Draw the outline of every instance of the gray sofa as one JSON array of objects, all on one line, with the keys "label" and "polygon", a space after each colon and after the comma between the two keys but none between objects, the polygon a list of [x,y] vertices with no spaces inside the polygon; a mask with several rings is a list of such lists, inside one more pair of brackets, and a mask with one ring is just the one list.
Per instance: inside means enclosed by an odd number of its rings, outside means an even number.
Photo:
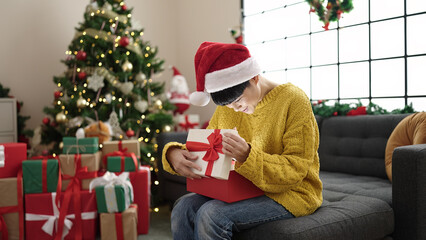
[{"label": "gray sofa", "polygon": [[[384,166],[385,149],[388,138],[398,123],[408,115],[374,115],[324,118],[316,117],[320,131],[320,143],[319,150],[321,170],[320,177],[323,183],[323,204],[314,214],[289,220],[283,220],[264,224],[243,232],[235,233],[234,239],[287,239],[296,240],[316,239],[320,240],[365,239],[426,239],[426,144],[406,146],[395,149],[393,157],[393,185],[387,178]],[[163,171],[160,164],[159,178],[161,182],[161,192],[163,199],[171,203],[186,192],[185,179]],[[160,153],[165,143],[171,141],[185,142],[187,133],[166,133],[159,136],[158,140]]]}]

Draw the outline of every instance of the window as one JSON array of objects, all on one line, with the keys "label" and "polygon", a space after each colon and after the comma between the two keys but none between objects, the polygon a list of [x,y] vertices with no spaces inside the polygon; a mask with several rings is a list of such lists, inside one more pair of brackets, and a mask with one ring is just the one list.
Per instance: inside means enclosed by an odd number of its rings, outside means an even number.
[{"label": "window", "polygon": [[415,111],[426,111],[426,27],[426,0],[353,0],[354,9],[349,13],[343,14],[339,22],[331,22],[327,32],[322,28],[323,24],[315,13],[309,14],[309,6],[307,2],[298,0],[242,0],[244,42],[254,56],[258,59],[266,77],[276,82],[291,82],[304,90],[311,100],[330,100],[344,103],[357,102],[359,98],[363,104],[374,103],[390,111],[412,103]]}]

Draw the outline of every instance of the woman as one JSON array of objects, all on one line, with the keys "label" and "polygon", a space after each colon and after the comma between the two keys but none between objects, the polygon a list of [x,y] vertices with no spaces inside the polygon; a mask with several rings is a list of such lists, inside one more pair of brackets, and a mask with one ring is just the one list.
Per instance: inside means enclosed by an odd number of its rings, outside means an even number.
[{"label": "woman", "polygon": [[[227,203],[192,193],[183,196],[175,204],[171,217],[172,231],[174,239],[231,239],[233,231],[240,231],[266,222],[308,215],[314,212],[322,203],[322,184],[319,178],[319,160],[317,152],[319,143],[318,127],[308,98],[303,91],[289,83],[280,85],[269,80],[260,75],[260,67],[244,45],[236,44],[229,44],[205,42],[200,45],[195,56],[195,66],[197,86],[197,92],[191,94],[190,102],[195,105],[204,106],[210,101],[210,96],[218,106],[209,123],[208,129],[238,129],[238,134],[223,134],[223,152],[236,159],[235,171],[251,181],[258,187],[265,192],[264,196],[257,197],[232,203]],[[173,142],[167,144],[163,151],[163,164],[166,171],[193,179],[201,177],[192,172],[191,168],[202,170],[194,161],[198,158],[186,150],[185,145]]]}]

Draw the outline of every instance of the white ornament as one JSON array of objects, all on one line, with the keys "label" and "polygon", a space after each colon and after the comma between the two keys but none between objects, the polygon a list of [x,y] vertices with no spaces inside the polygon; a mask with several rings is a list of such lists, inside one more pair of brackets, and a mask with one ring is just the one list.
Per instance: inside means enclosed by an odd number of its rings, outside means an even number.
[{"label": "white ornament", "polygon": [[108,126],[109,124],[111,128],[112,136],[119,138],[121,134],[123,136],[125,135],[123,130],[120,127],[119,120],[116,112],[114,110],[110,115],[108,122]]},{"label": "white ornament", "polygon": [[135,80],[140,83],[144,82],[146,79],[147,79],[145,74],[141,72],[137,73],[135,76]]},{"label": "white ornament", "polygon": [[127,94],[131,93],[132,90],[134,86],[132,82],[125,82],[124,84],[123,82],[119,88],[121,92],[125,95],[129,95]]},{"label": "white ornament", "polygon": [[139,100],[135,102],[134,105],[135,109],[142,113],[144,113],[148,108],[148,102],[144,100]]},{"label": "white ornament", "polygon": [[105,3],[103,7],[104,9],[108,10],[112,10],[112,5],[108,3]]},{"label": "white ornament", "polygon": [[84,138],[85,137],[85,133],[83,128],[79,128],[76,132],[76,137],[77,139]]},{"label": "white ornament", "polygon": [[135,18],[131,18],[131,24],[132,28],[137,30],[140,31],[143,27],[141,23],[139,22],[141,21],[135,20],[133,19]]},{"label": "white ornament", "polygon": [[110,104],[112,101],[112,95],[109,93],[108,92],[105,96],[106,103]]},{"label": "white ornament", "polygon": [[91,89],[96,92],[97,91],[101,88],[104,87],[104,76],[101,76],[96,73],[98,72],[95,72],[92,76],[88,77],[87,82],[88,80],[88,88]]}]

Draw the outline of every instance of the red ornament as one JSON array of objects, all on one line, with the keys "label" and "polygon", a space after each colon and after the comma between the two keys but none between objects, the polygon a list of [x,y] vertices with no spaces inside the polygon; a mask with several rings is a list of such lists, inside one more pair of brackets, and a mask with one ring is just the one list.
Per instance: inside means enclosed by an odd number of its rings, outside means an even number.
[{"label": "red ornament", "polygon": [[129,137],[129,138],[134,136],[135,134],[135,132],[131,129],[129,128],[126,132],[126,136]]},{"label": "red ornament", "polygon": [[58,125],[56,121],[53,121],[53,123],[52,121],[50,125],[53,127],[57,127]]},{"label": "red ornament", "polygon": [[78,51],[76,56],[77,60],[84,61],[85,61],[87,57],[87,53],[83,51]]},{"label": "red ornament", "polygon": [[125,47],[130,44],[128,43],[130,42],[128,37],[124,36],[122,37],[121,38],[119,42],[120,46]]},{"label": "red ornament", "polygon": [[337,116],[338,114],[338,112],[336,110],[333,114],[333,116]]},{"label": "red ornament", "polygon": [[126,5],[122,5],[121,8],[124,12],[125,11],[127,10],[127,6]]},{"label": "red ornament", "polygon": [[87,74],[85,72],[81,72],[78,74],[78,78],[81,80],[84,80],[86,78]]},{"label": "red ornament", "polygon": [[44,125],[48,125],[50,123],[50,119],[47,117],[45,117],[45,119],[44,117],[42,121]]},{"label": "red ornament", "polygon": [[54,94],[55,99],[59,99],[57,98],[61,97],[61,91],[55,91]]}]

